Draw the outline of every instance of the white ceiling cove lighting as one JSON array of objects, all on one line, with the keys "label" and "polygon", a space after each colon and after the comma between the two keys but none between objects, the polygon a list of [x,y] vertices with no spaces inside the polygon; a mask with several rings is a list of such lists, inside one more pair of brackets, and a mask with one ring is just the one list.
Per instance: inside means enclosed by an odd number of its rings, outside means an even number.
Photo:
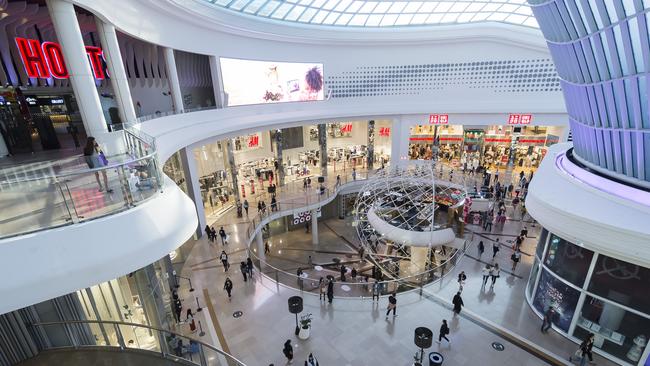
[{"label": "white ceiling cove lighting", "polygon": [[538,28],[538,24],[525,0],[462,0],[410,1],[322,0],[203,0],[216,6],[232,11],[274,20],[305,24],[345,27],[369,27],[378,28],[420,26],[443,24],[458,24],[482,22],[496,22],[519,25],[532,28]]}]

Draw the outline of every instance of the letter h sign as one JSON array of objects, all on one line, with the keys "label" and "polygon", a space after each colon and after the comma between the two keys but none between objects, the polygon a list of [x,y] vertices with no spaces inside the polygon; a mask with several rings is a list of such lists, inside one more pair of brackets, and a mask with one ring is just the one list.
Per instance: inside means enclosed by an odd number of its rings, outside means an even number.
[{"label": "letter h sign", "polygon": [[[48,78],[53,77],[59,79],[65,79],[70,77],[65,63],[60,45],[53,42],[44,42],[41,44],[38,40],[15,37],[16,44],[27,73],[30,78]],[[105,78],[104,72],[102,64],[103,52],[101,48],[92,46],[85,46],[87,56],[90,62],[94,77],[101,80]]]}]

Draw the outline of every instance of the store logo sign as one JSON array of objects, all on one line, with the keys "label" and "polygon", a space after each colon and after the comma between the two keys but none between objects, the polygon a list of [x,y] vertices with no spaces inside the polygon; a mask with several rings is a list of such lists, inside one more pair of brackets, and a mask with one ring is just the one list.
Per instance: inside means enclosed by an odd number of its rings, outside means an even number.
[{"label": "store logo sign", "polygon": [[26,97],[25,100],[27,104],[32,105],[37,105],[37,99],[33,97]]},{"label": "store logo sign", "polygon": [[379,132],[379,136],[386,137],[390,136],[390,127],[380,127]]},{"label": "store logo sign", "polygon": [[449,120],[448,115],[446,114],[432,114],[430,115],[429,116],[429,124],[448,124]]},{"label": "store logo sign", "polygon": [[[46,79],[52,77],[58,79],[67,79],[69,76],[60,45],[53,42],[41,42],[37,40],[18,37],[15,38],[16,44],[27,73],[30,78],[42,78]],[[103,52],[101,48],[92,46],[85,46],[86,52],[95,78],[101,80],[105,79],[105,74],[102,66]]]},{"label": "store logo sign", "polygon": [[508,120],[508,124],[511,125],[526,125],[531,123],[532,119],[532,115],[530,114],[510,114]]},{"label": "store logo sign", "polygon": [[259,136],[257,135],[250,135],[248,139],[248,146],[249,148],[254,147],[258,147],[259,145]]},{"label": "store logo sign", "polygon": [[347,133],[351,133],[352,129],[352,124],[350,123],[346,124],[345,124],[340,127],[340,133],[343,134]]}]

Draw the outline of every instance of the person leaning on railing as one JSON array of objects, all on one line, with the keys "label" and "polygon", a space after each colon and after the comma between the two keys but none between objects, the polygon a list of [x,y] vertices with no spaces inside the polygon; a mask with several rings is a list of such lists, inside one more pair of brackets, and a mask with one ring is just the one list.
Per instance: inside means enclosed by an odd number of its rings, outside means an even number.
[{"label": "person leaning on railing", "polygon": [[[100,168],[106,166],[108,162],[105,157],[94,137],[88,135],[86,144],[83,151],[86,164],[87,164],[90,169],[95,169]],[[101,181],[99,177],[99,171],[95,171],[95,175],[97,182],[99,186],[99,190],[101,193],[105,189],[107,193],[111,193],[114,191],[109,188],[107,174],[105,169],[101,171],[103,177],[104,187],[102,187]]]}]

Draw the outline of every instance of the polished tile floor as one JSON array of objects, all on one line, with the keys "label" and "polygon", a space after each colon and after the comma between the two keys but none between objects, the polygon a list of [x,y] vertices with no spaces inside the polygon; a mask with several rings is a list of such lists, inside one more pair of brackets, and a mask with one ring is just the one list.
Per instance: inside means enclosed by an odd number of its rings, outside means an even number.
[{"label": "polished tile floor", "polygon": [[[220,327],[214,330],[213,320],[204,310],[198,317],[208,328],[204,341],[217,343],[216,332],[222,332],[231,353],[249,365],[283,365],[282,344],[289,338],[294,346],[297,364],[301,364],[311,351],[325,365],[411,365],[416,348],[413,342],[413,330],[420,325],[430,328],[436,337],[442,318],[450,322],[452,346],[434,344],[430,350],[440,351],[446,358],[445,365],[539,365],[543,362],[478,324],[463,317],[454,317],[448,308],[439,304],[439,300],[449,301],[458,288],[454,279],[457,272],[464,269],[468,276],[463,295],[467,310],[563,357],[572,354],[578,346],[555,332],[544,334],[539,332],[541,320],[531,311],[523,296],[533,257],[525,254],[514,275],[504,273],[493,289],[481,290],[480,269],[484,264],[476,260],[476,249],[472,248],[449,277],[425,288],[425,297],[414,291],[398,295],[398,317],[385,319],[387,299],[383,296],[379,303],[365,300],[336,297],[332,305],[322,304],[315,295],[278,284],[271,278],[255,274],[254,279],[244,282],[238,267],[234,266],[226,273],[217,257],[223,248],[229,253],[231,264],[246,259],[245,236],[248,223],[245,218],[236,218],[232,210],[215,222],[215,227],[223,225],[232,238],[227,246],[201,239],[195,243],[182,268],[182,275],[190,277],[195,288],[208,290],[208,298],[181,287],[181,295],[191,308],[196,296],[201,301],[212,301]],[[504,246],[496,258],[506,273],[510,270],[510,251],[505,243],[523,227],[519,220],[509,221],[497,232],[485,233],[478,227],[468,227],[475,232],[473,242],[501,237]],[[304,299],[304,313],[311,313],[314,317],[311,337],[306,342],[294,336],[295,317],[287,311],[287,298],[295,295],[302,295]],[[319,225],[320,238],[319,251],[323,248],[346,255],[353,252],[336,234],[341,228],[334,220],[327,221],[329,228]],[[305,247],[310,243],[311,235],[299,230],[289,233],[291,246]],[[270,259],[297,264],[306,262],[309,251],[297,250],[286,256]],[[529,229],[529,237],[524,244],[524,253],[533,254],[539,229],[525,222]],[[222,286],[227,275],[235,282],[230,302]],[[506,350],[499,352],[491,347],[492,342],[502,343]],[[612,363],[596,355],[595,360],[598,365],[608,365]],[[244,312],[241,317],[232,316],[238,311]],[[317,253],[312,260],[321,260]],[[180,331],[188,332],[184,324]]]},{"label": "polished tile floor", "polygon": [[72,351],[45,351],[34,357],[17,365],[18,366],[50,366],[54,365],[75,366],[109,366],[113,365],[126,366],[178,366],[178,363],[168,359],[164,359],[153,353],[127,352],[120,352],[116,350],[82,350]]}]

